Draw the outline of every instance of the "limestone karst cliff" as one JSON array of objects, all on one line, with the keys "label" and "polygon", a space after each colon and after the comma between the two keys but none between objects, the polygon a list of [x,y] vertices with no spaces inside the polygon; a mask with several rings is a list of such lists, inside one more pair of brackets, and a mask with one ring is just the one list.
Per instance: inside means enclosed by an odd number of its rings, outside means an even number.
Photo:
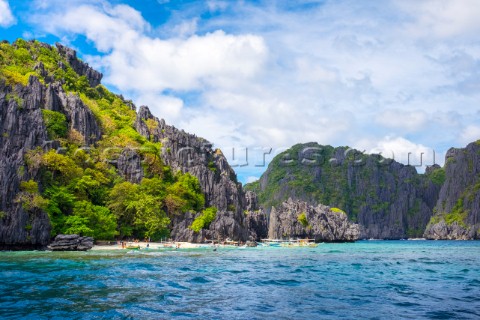
[{"label": "limestone karst cliff", "polygon": [[[216,207],[218,211],[216,218],[207,229],[197,234],[188,227],[194,219],[195,214],[188,214],[173,218],[172,238],[179,241],[201,241],[207,239],[224,239],[228,237],[234,240],[246,241],[248,237],[248,231],[244,213],[245,207],[245,196],[241,184],[237,181],[235,173],[220,150],[212,148],[212,143],[204,139],[171,126],[167,125],[163,119],[159,119],[153,116],[147,107],[142,106],[139,110],[135,124],[137,130],[145,137],[152,139],[161,143],[162,147],[161,157],[165,164],[171,167],[173,171],[187,172],[198,178],[205,195],[206,205]],[[149,129],[145,123],[149,122],[157,124]]]},{"label": "limestone karst cliff", "polygon": [[[141,234],[147,225],[168,223],[166,235],[178,240],[201,241],[206,237],[218,239],[228,238],[245,241],[250,237],[244,211],[246,201],[242,187],[220,150],[212,149],[212,144],[204,139],[178,129],[153,116],[145,105],[136,112],[136,105],[120,96],[111,93],[100,84],[102,75],[77,58],[74,50],[60,45],[53,46],[35,41],[19,40],[12,44],[2,42],[0,54],[0,150],[0,247],[7,249],[43,248],[48,244],[57,231],[83,230],[91,235],[94,231],[92,225],[102,222],[110,228],[98,232],[98,236],[108,237]],[[153,203],[157,216],[153,221],[151,217],[128,217],[126,201],[141,211],[141,200],[123,199],[122,189],[149,188],[157,203]],[[196,233],[190,228],[192,223],[201,213],[202,207],[211,207],[218,209],[214,220]],[[195,194],[195,180],[199,185],[202,196]],[[177,172],[193,175],[194,179],[180,177]],[[110,196],[115,188],[119,189],[114,202]],[[145,180],[146,187],[139,186]],[[114,231],[115,220],[119,224]],[[111,216],[115,209],[117,217]]]},{"label": "limestone karst cliff", "polygon": [[469,144],[464,148],[452,148],[446,153],[445,170],[445,181],[440,191],[438,200],[434,209],[434,213],[426,229],[424,236],[429,239],[459,239],[463,240],[476,239],[480,239],[480,140]]},{"label": "limestone karst cliff", "polygon": [[313,143],[296,145],[275,157],[258,182],[245,186],[258,194],[260,206],[268,211],[290,198],[307,202],[315,206],[321,204],[340,208],[348,214],[349,218],[360,225],[362,238],[396,239],[422,236],[438,197],[438,193],[443,181],[436,178],[441,168],[433,167],[424,175],[417,174],[415,168],[375,155],[365,155],[355,150],[345,147],[334,148]]},{"label": "limestone karst cliff", "polygon": [[[318,241],[354,241],[356,237],[394,239],[424,236],[433,239],[478,239],[480,231],[479,142],[473,143],[462,149],[452,149],[448,152],[444,169],[434,164],[421,175],[412,167],[374,155],[366,155],[345,147],[334,148],[313,143],[296,145],[274,158],[260,180],[243,188],[221,151],[208,141],[167,124],[163,119],[155,117],[145,105],[138,108],[123,96],[112,93],[101,84],[102,74],[77,58],[75,51],[61,45],[52,46],[35,41],[19,40],[12,44],[3,41],[0,45],[0,249],[30,249],[43,248],[59,233],[77,233],[99,239],[112,239],[116,237],[170,237],[178,241],[200,242],[209,239],[257,240],[268,237],[313,237]],[[331,212],[330,207],[344,210]]]}]

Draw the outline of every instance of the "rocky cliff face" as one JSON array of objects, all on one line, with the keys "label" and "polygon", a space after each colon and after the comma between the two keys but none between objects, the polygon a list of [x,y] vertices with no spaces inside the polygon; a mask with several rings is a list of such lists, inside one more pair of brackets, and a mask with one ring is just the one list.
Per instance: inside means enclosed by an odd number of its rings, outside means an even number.
[{"label": "rocky cliff face", "polygon": [[249,232],[249,236],[250,240],[255,241],[259,241],[268,237],[268,221],[266,212],[263,209],[259,208],[257,196],[254,192],[250,191],[245,191],[246,209],[245,211],[246,215],[246,219],[247,225]]},{"label": "rocky cliff face", "polygon": [[100,84],[103,76],[101,73],[95,70],[88,65],[77,58],[75,50],[69,48],[57,43],[56,46],[58,51],[66,60],[76,73],[82,76],[86,77],[91,87],[95,87]]},{"label": "rocky cliff face", "polygon": [[[27,152],[36,148],[40,148],[46,151],[52,148],[60,148],[60,143],[49,139],[42,114],[42,109],[60,112],[65,115],[69,129],[74,129],[80,133],[86,145],[92,144],[101,138],[101,130],[92,113],[75,94],[68,94],[63,90],[61,82],[55,81],[53,75],[47,75],[41,62],[36,67],[44,77],[44,83],[40,82],[38,77],[31,75],[26,85],[16,84],[7,84],[5,80],[0,79],[0,148],[1,155],[0,173],[0,249],[20,249],[43,248],[50,240],[50,223],[47,214],[38,208],[27,209],[16,201],[20,188],[21,181],[34,180],[39,180],[38,168],[34,166],[28,166],[25,160]],[[101,80],[101,74],[93,72],[88,66],[82,62],[78,61],[77,65],[92,83]],[[69,51],[64,53],[71,59],[76,56]],[[44,48],[52,49],[49,45],[42,44]]]},{"label": "rocky cliff face", "polygon": [[[171,235],[175,240],[199,242],[208,239],[256,240],[267,237],[298,236],[312,236],[322,241],[353,240],[358,229],[350,224],[343,215],[320,204],[343,209],[351,220],[359,223],[361,237],[393,239],[421,236],[430,220],[425,236],[434,239],[471,239],[479,237],[480,177],[479,142],[471,144],[464,149],[449,150],[445,169],[433,165],[421,176],[413,168],[372,155],[367,156],[348,148],[335,148],[312,143],[294,146],[274,159],[260,181],[249,186],[250,191],[245,192],[222,153],[206,140],[178,129],[153,116],[147,107],[140,107],[135,119],[135,105],[99,86],[102,75],[77,58],[75,51],[60,45],[55,47],[35,42],[23,42],[9,46],[3,45],[0,54],[0,249],[43,248],[50,240],[50,219],[40,207],[26,207],[18,201],[21,181],[36,180],[42,193],[39,166],[26,161],[28,151],[37,149],[45,151],[56,148],[60,154],[68,139],[74,141],[69,146],[99,146],[99,150],[109,149],[113,140],[123,148],[114,162],[118,174],[127,181],[138,183],[147,175],[141,152],[135,146],[158,141],[163,147],[158,157],[175,172],[180,171],[198,177],[207,205],[219,208],[216,217],[207,228],[196,233],[189,228],[199,213],[189,212],[171,217]],[[65,130],[52,129],[46,117],[49,113],[64,119]],[[114,140],[119,128],[127,132],[122,134],[129,142]],[[305,213],[306,227],[297,219],[300,213]],[[122,118],[121,112],[131,114]],[[436,213],[430,221],[434,209]]]},{"label": "rocky cliff face", "polygon": [[351,223],[348,219],[347,215],[339,210],[334,211],[330,207],[322,205],[313,206],[303,201],[294,201],[290,199],[279,206],[272,208],[270,214],[270,218],[268,232],[268,237],[272,239],[305,238],[313,238],[317,242],[349,242],[358,240],[360,232],[358,224]]},{"label": "rocky cliff face", "polygon": [[206,140],[185,132],[174,127],[167,125],[163,119],[159,119],[153,116],[147,107],[143,106],[139,109],[135,125],[137,131],[147,138],[162,143],[161,157],[165,164],[171,167],[174,172],[179,170],[183,172],[187,172],[198,178],[206,199],[206,206],[213,206],[218,209],[217,216],[208,229],[196,234],[188,228],[194,218],[191,214],[175,218],[173,222],[172,238],[178,241],[189,241],[198,242],[206,238],[213,239],[224,239],[228,237],[233,240],[246,241],[249,237],[244,211],[246,200],[241,184],[237,182],[235,173],[220,150],[212,148],[212,144]]},{"label": "rocky cliff face", "polygon": [[[53,75],[48,75],[40,62],[36,67],[39,73],[45,75],[45,82],[41,83],[37,77],[31,75],[26,85],[11,85],[0,79],[0,152],[1,156],[0,171],[0,249],[34,249],[43,248],[50,242],[50,223],[47,214],[38,208],[26,208],[16,201],[20,188],[20,181],[39,180],[37,167],[26,165],[25,159],[27,152],[36,148],[47,150],[60,147],[59,141],[51,141],[48,137],[42,113],[42,109],[60,112],[66,115],[70,127],[79,131],[85,139],[86,144],[92,143],[100,138],[101,132],[90,110],[83,105],[78,97],[64,92],[60,82],[54,80]],[[84,63],[79,62],[78,66],[84,68],[87,77],[93,76],[100,81],[101,75],[90,72]],[[42,44],[44,48],[51,49],[49,45]]]},{"label": "rocky cliff face", "polygon": [[139,154],[134,150],[126,148],[122,151],[117,161],[117,169],[120,175],[127,181],[134,183],[140,183],[144,176],[144,172],[141,163],[141,158]]},{"label": "rocky cliff face", "polygon": [[101,139],[101,129],[97,122],[93,113],[81,100],[78,95],[70,93],[66,93],[63,88],[61,82],[57,81],[47,84],[47,86],[42,88],[42,100],[40,106],[43,109],[59,112],[63,113],[66,116],[69,127],[69,129],[73,129],[80,133],[84,141],[85,145],[91,145]]},{"label": "rocky cliff face", "polygon": [[355,150],[343,147],[336,148],[309,143],[297,145],[274,158],[258,182],[247,186],[247,189],[255,191],[259,195],[260,205],[268,211],[273,206],[277,206],[288,198],[304,201],[313,205],[324,204],[344,210],[352,220],[358,222],[361,227],[361,238],[396,239],[421,236],[431,216],[433,207],[436,203],[441,182],[433,181],[431,174],[419,175],[414,168],[374,155],[364,155]]},{"label": "rocky cliff face", "polygon": [[[50,242],[50,224],[48,216],[39,208],[27,210],[14,201],[20,192],[20,183],[31,179],[40,182],[38,168],[28,167],[24,159],[28,151],[39,147],[46,151],[52,148],[57,149],[61,146],[58,138],[69,139],[72,133],[79,144],[87,147],[95,144],[102,139],[102,129],[90,107],[85,105],[77,90],[91,97],[103,96],[106,108],[111,108],[109,98],[112,94],[99,87],[102,75],[77,58],[74,50],[58,44],[54,47],[42,43],[21,41],[10,46],[4,46],[5,50],[16,50],[5,56],[9,59],[16,54],[31,54],[24,59],[33,59],[33,71],[27,85],[13,82],[21,82],[22,69],[15,69],[15,79],[8,72],[0,75],[0,120],[2,161],[0,161],[0,205],[0,248],[36,248],[43,247]],[[172,218],[172,237],[177,240],[201,242],[206,238],[222,239],[229,238],[235,240],[246,241],[249,237],[248,227],[244,212],[246,200],[241,184],[237,182],[235,173],[229,165],[220,150],[213,149],[212,144],[205,140],[168,125],[151,114],[147,107],[140,107],[134,126],[139,133],[152,142],[161,142],[163,147],[160,156],[164,164],[171,167],[173,172],[180,171],[189,173],[198,178],[206,200],[206,205],[218,208],[217,216],[207,229],[195,234],[189,227],[194,219],[200,213],[188,213]],[[136,149],[124,148],[114,162],[118,173],[127,181],[139,183],[145,175],[142,165],[142,157]],[[43,109],[63,114],[66,119],[66,134],[50,139]],[[134,111],[135,106],[122,98],[120,99]],[[35,60],[38,54],[43,55],[44,62]],[[72,69],[77,75],[71,76]],[[108,147],[103,140],[103,148]]]},{"label": "rocky cliff face", "polygon": [[434,210],[435,213],[425,231],[425,237],[431,239],[457,239],[461,240],[472,239],[480,239],[480,141],[468,144],[466,148],[452,148],[446,153],[445,170],[445,182],[440,191],[439,197]]},{"label": "rocky cliff face", "polygon": [[20,189],[20,181],[37,178],[38,172],[34,170],[28,170],[25,161],[26,152],[37,147],[43,147],[48,148],[46,130],[44,125],[40,108],[44,97],[45,88],[36,78],[31,77],[26,87],[19,85],[12,87],[0,81],[0,159],[0,249],[25,249],[40,248],[47,244],[49,240],[50,227],[48,216],[39,209],[26,210],[15,200]]}]

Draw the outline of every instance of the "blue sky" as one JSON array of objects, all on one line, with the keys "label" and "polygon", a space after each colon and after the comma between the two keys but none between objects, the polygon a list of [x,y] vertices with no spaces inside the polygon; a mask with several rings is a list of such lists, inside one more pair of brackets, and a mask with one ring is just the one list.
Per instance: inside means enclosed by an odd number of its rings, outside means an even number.
[{"label": "blue sky", "polygon": [[[19,37],[53,43],[59,41],[76,49],[81,58],[104,73],[103,83],[112,90],[134,100],[137,105],[148,105],[155,115],[178,127],[206,138],[222,149],[244,183],[258,178],[265,169],[261,164],[262,153],[271,148],[273,153],[266,156],[267,163],[274,154],[296,143],[313,141],[336,146],[350,146],[369,153],[382,153],[406,164],[409,152],[414,161],[424,152],[424,164],[432,164],[434,151],[436,163],[443,164],[445,151],[451,146],[460,147],[480,138],[480,0],[302,1],[200,1],[138,0],[127,1],[50,0],[0,0],[0,38],[12,41]],[[248,166],[245,162],[245,148],[248,148]],[[236,150],[233,160],[232,147]]]}]

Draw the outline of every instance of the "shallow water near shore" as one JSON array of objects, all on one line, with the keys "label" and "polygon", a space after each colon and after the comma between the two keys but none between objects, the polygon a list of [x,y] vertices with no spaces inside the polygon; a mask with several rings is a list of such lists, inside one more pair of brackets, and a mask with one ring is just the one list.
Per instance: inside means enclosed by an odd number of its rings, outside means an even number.
[{"label": "shallow water near shore", "polygon": [[0,252],[0,319],[106,318],[115,319],[133,318],[140,319],[198,318],[203,319],[279,319],[394,318],[467,319],[480,317],[480,242],[454,241],[362,241],[348,244],[321,244],[316,248],[221,248],[216,251],[204,249],[124,251],[56,252]]}]

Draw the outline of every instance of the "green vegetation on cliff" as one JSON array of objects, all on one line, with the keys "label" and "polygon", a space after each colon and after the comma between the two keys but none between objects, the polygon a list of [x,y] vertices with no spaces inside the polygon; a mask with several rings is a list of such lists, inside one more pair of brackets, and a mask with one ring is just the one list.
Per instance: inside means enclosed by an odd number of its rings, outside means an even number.
[{"label": "green vegetation on cliff", "polygon": [[[0,83],[10,87],[27,85],[31,76],[35,76],[47,88],[58,84],[68,97],[77,96],[93,114],[102,134],[101,138],[85,137],[68,122],[67,111],[60,112],[42,109],[42,117],[48,138],[59,143],[60,149],[35,149],[28,152],[25,158],[26,168],[29,173],[38,173],[36,179],[22,182],[22,190],[16,198],[29,210],[37,209],[47,211],[52,227],[52,236],[61,233],[92,236],[98,239],[112,239],[117,236],[142,238],[147,237],[157,238],[168,235],[171,215],[180,215],[190,210],[198,212],[204,208],[205,200],[197,178],[180,172],[172,172],[170,167],[164,165],[160,157],[161,143],[148,140],[135,130],[136,112],[131,102],[111,92],[101,85],[92,88],[86,76],[78,74],[57,48],[34,41],[19,40],[12,44],[0,43]],[[117,171],[116,162],[125,148],[135,150],[140,155],[144,178],[138,184],[126,181]],[[152,128],[159,124],[152,120],[146,125]],[[22,103],[16,103],[20,109]]]},{"label": "green vegetation on cliff", "polygon": [[211,223],[212,222],[213,222],[216,217],[217,209],[214,207],[210,207],[204,210],[203,210],[201,214],[197,217],[195,219],[190,227],[194,232],[198,232],[203,229],[207,229]]},{"label": "green vegetation on cliff", "polygon": [[49,139],[53,139],[52,140],[60,138],[66,138],[67,132],[68,132],[66,116],[59,112],[42,109],[42,114],[45,126],[46,127]]},{"label": "green vegetation on cliff", "polygon": [[299,214],[297,218],[298,222],[300,222],[301,223],[303,227],[307,227],[309,224],[309,223],[306,216],[305,212],[303,212]]},{"label": "green vegetation on cliff", "polygon": [[[266,208],[276,206],[291,197],[311,202],[324,204],[338,207],[350,213],[350,219],[356,221],[358,212],[365,203],[366,197],[374,198],[378,195],[373,185],[366,185],[363,194],[355,195],[356,185],[352,182],[352,178],[367,178],[373,175],[373,171],[369,166],[356,166],[356,177],[350,177],[345,173],[353,168],[353,161],[359,161],[360,157],[352,151],[343,159],[339,159],[338,154],[344,155],[348,148],[342,147],[336,149],[330,146],[322,146],[315,143],[298,144],[275,157],[270,164],[266,173],[261,177],[265,179],[265,186],[262,190],[260,180],[245,186],[245,190],[252,190],[258,194],[260,204]],[[373,210],[383,211],[382,207],[372,207]]]},{"label": "green vegetation on cliff", "polygon": [[444,168],[436,169],[437,175],[441,175],[443,182],[438,201],[434,209],[434,215],[431,219],[425,233],[425,237],[433,239],[480,239],[480,233],[479,229],[480,225],[480,146],[478,141],[470,143],[465,148],[452,148],[447,151],[445,164]]},{"label": "green vegetation on cliff", "polygon": [[445,179],[445,173],[443,169],[434,170],[430,175],[417,174],[414,167],[404,165],[377,155],[367,155],[347,147],[322,146],[316,143],[296,144],[274,158],[266,171],[259,180],[245,186],[245,190],[251,190],[257,193],[260,205],[267,210],[289,199],[305,201],[312,204],[323,204],[332,207],[333,211],[345,213],[350,220],[361,223],[365,228],[367,237],[393,239],[407,236],[420,237],[429,219],[440,187]]}]

